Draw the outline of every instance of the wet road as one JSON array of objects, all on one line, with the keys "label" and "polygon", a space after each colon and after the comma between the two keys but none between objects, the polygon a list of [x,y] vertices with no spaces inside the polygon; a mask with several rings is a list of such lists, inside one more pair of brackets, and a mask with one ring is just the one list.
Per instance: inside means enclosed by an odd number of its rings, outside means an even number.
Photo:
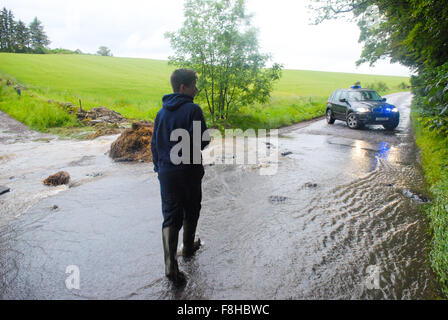
[{"label": "wet road", "polygon": [[[428,225],[419,209],[425,199],[422,176],[416,157],[416,151],[409,116],[410,94],[402,93],[388,96],[388,102],[396,104],[401,113],[401,123],[395,132],[388,132],[378,125],[357,131],[348,129],[346,124],[338,121],[332,127],[323,120],[281,131],[278,145],[273,147],[290,154],[280,157],[277,175],[263,176],[255,169],[218,165],[207,167],[204,182],[203,208],[198,228],[199,235],[205,244],[193,261],[179,260],[180,266],[188,275],[188,284],[183,288],[173,288],[164,276],[159,188],[157,178],[149,164],[111,164],[106,167],[105,174],[40,201],[24,214],[0,229],[0,298],[5,299],[415,299],[438,298],[439,292],[427,260]],[[64,272],[71,264],[80,268],[80,289],[67,289],[65,281],[69,275]],[[105,159],[98,155],[96,161],[104,164]],[[368,269],[377,271],[369,277]]]}]

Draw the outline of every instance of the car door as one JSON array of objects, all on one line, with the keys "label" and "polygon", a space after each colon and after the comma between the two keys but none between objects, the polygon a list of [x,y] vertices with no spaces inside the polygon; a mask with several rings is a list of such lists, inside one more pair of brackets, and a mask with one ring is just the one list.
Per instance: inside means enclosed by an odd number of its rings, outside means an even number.
[{"label": "car door", "polygon": [[340,90],[336,90],[332,95],[329,101],[329,108],[332,110],[333,114],[334,117],[337,118],[337,102],[341,93],[341,91]]},{"label": "car door", "polygon": [[333,92],[328,100],[327,106],[331,111],[332,109],[333,115],[334,113],[334,109],[333,111],[334,105],[335,96],[336,96],[338,92],[337,90]]},{"label": "car door", "polygon": [[345,120],[346,112],[348,105],[346,102],[342,102],[339,100],[344,99],[348,98],[347,97],[346,91],[341,90],[337,96],[335,97],[334,108],[335,117],[339,119]]}]

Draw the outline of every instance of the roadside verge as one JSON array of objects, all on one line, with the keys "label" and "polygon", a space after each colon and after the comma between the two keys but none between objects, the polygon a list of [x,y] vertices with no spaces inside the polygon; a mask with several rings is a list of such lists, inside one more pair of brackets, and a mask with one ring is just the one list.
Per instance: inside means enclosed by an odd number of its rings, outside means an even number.
[{"label": "roadside verge", "polygon": [[[429,254],[432,267],[440,282],[445,298],[448,297],[448,137],[441,136],[430,130],[422,125],[424,120],[420,118],[417,112],[413,111],[412,117],[417,146],[419,147],[421,160],[425,177],[426,185],[427,189],[433,200],[422,208],[427,216],[430,224],[431,239],[430,252]],[[413,104],[413,110],[415,109]]]}]

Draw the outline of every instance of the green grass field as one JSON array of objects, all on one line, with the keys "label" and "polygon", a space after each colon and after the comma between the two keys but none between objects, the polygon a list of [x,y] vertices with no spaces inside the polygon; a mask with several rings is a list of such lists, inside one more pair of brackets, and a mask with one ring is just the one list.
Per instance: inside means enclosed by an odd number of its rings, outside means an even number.
[{"label": "green grass field", "polygon": [[[57,113],[54,119],[51,119],[52,110],[58,106],[46,103],[49,99],[62,102],[70,102],[78,106],[80,98],[84,109],[100,106],[104,106],[119,112],[127,118],[153,120],[157,112],[161,107],[161,96],[171,92],[169,78],[174,67],[168,65],[167,61],[144,59],[93,56],[87,55],[58,55],[54,54],[40,55],[0,53],[0,76],[5,79],[12,78],[26,87],[25,96],[20,99],[5,87],[0,92],[0,109],[36,129],[43,130],[49,127],[73,125],[73,118]],[[292,70],[284,70],[282,78],[275,86],[271,101],[265,105],[256,105],[243,108],[239,113],[229,119],[229,125],[242,128],[255,127],[273,128],[291,124],[322,115],[325,111],[325,102],[331,92],[340,88],[348,87],[358,81],[364,84],[382,81],[390,88],[386,93],[402,91],[398,86],[402,83],[409,83],[409,78],[399,77]],[[49,120],[33,119],[43,112]],[[203,106],[207,118],[207,106]],[[55,119],[63,117],[59,122]]]}]

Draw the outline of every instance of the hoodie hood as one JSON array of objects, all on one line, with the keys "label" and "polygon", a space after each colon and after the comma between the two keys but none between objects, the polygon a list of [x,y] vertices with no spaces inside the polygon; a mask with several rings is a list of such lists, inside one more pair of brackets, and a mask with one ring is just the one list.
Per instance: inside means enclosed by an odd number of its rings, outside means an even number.
[{"label": "hoodie hood", "polygon": [[169,111],[175,111],[181,107],[183,105],[187,103],[191,103],[193,102],[193,98],[183,94],[175,93],[173,94],[165,95],[162,100],[163,100],[163,108],[164,108]]}]

